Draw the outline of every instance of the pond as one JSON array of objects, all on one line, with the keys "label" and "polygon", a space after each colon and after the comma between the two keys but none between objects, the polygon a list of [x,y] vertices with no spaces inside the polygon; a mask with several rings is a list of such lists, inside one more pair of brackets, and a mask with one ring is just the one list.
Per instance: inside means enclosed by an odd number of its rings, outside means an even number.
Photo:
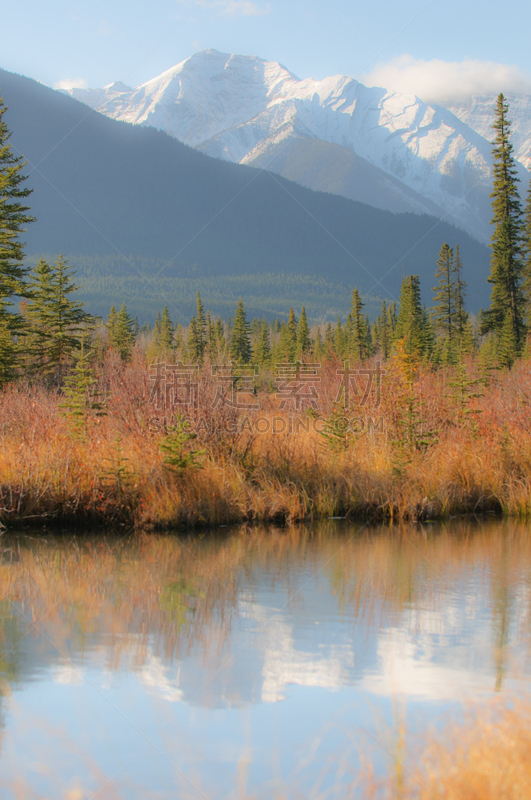
[{"label": "pond", "polygon": [[209,798],[327,798],[362,797],[366,763],[383,773],[393,762],[404,726],[415,735],[463,714],[468,702],[527,690],[530,672],[531,618],[531,539],[529,526],[514,522],[468,520],[449,524],[373,528],[341,520],[286,530],[245,528],[184,537],[155,535],[75,536],[41,531],[2,539],[0,622],[0,794],[4,799],[39,798],[74,800]]}]

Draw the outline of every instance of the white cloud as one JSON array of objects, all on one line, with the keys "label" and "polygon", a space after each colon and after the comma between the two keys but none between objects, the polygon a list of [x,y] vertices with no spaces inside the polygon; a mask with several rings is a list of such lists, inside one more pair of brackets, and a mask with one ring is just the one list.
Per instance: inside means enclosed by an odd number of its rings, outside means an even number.
[{"label": "white cloud", "polygon": [[531,77],[516,66],[493,62],[468,59],[458,62],[451,62],[435,59],[428,61],[414,58],[405,54],[389,62],[380,64],[360,79],[365,85],[382,87],[410,94],[415,94],[427,102],[441,102],[451,100],[462,100],[473,95],[505,93],[510,94],[531,93]]},{"label": "white cloud", "polygon": [[72,79],[64,79],[54,84],[54,89],[61,90],[69,90],[75,88],[80,88],[84,89],[88,88],[86,81],[80,78],[76,78]]}]

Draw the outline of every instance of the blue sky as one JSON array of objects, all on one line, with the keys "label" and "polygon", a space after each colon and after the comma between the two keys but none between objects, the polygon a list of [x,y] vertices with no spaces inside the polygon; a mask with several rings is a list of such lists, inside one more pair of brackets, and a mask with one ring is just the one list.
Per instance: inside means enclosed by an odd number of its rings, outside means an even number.
[{"label": "blue sky", "polygon": [[97,87],[119,80],[137,86],[201,49],[212,47],[222,51],[256,55],[280,62],[302,78],[344,73],[372,82],[403,84],[397,88],[417,90],[418,81],[443,80],[455,87],[471,84],[508,92],[517,88],[531,91],[530,4],[507,0],[501,9],[498,0],[401,0],[385,0],[376,4],[336,0],[171,0],[154,0],[149,7],[145,0],[79,0],[55,0],[51,4],[36,0],[5,4],[2,10],[2,56],[0,66],[55,86],[62,82]]}]

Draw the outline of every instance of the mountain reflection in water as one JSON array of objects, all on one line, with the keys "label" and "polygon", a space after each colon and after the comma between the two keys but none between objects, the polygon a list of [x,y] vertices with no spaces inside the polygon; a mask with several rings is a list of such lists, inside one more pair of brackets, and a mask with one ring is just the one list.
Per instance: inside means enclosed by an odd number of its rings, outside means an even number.
[{"label": "mountain reflection in water", "polygon": [[22,536],[2,541],[0,623],[0,667],[3,701],[0,753],[0,785],[4,797],[108,798],[242,797],[309,796],[330,789],[329,797],[342,797],[357,784],[361,759],[366,752],[382,769],[389,757],[398,715],[406,714],[408,727],[420,731],[449,714],[459,715],[467,701],[525,689],[528,674],[531,626],[531,543],[529,527],[518,523],[467,521],[446,525],[373,528],[342,522],[286,530],[245,528],[224,535],[181,538],[160,535],[110,537]]}]

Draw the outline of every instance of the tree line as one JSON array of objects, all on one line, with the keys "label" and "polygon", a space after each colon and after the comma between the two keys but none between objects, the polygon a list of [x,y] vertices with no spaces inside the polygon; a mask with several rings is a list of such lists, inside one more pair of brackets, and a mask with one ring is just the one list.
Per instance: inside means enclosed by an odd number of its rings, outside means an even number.
[{"label": "tree line", "polygon": [[510,140],[509,108],[503,95],[498,95],[494,122],[491,263],[488,281],[492,285],[491,304],[473,320],[466,310],[466,286],[458,245],[442,244],[436,264],[432,306],[422,304],[419,276],[404,276],[398,305],[384,300],[379,315],[372,323],[364,312],[364,304],[358,289],[353,289],[348,319],[310,328],[304,306],[298,316],[291,307],[286,321],[249,320],[242,299],[238,302],[233,319],[225,322],[206,311],[198,292],[196,313],[186,328],[173,322],[166,306],[157,317],[154,326],[140,326],[130,316],[124,303],[120,309],[112,308],[106,320],[95,320],[75,298],[76,286],[71,268],[61,256],[52,265],[42,258],[32,271],[24,266],[21,236],[26,226],[33,221],[27,201],[30,190],[24,186],[23,159],[14,155],[9,144],[9,132],[4,116],[6,109],[0,99],[0,386],[24,374],[63,383],[73,365],[88,364],[90,354],[112,348],[127,362],[136,343],[143,340],[150,359],[179,358],[192,364],[227,359],[239,364],[256,363],[267,367],[279,362],[338,357],[363,361],[377,354],[386,360],[400,341],[403,351],[435,365],[459,363],[465,355],[478,351],[487,365],[509,368],[526,349],[531,323],[531,183],[524,207],[520,199],[515,161]]}]

